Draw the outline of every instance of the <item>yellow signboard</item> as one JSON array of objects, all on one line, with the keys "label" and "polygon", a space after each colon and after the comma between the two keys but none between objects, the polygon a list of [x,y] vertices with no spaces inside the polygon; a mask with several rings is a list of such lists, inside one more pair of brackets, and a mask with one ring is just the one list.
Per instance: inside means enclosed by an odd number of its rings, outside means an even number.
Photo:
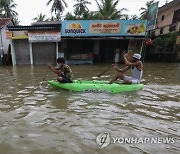
[{"label": "yellow signboard", "polygon": [[12,32],[11,31],[7,31],[6,34],[6,38],[8,39],[12,39]]},{"label": "yellow signboard", "polygon": [[28,32],[26,31],[13,31],[13,35],[12,39],[28,39]]}]

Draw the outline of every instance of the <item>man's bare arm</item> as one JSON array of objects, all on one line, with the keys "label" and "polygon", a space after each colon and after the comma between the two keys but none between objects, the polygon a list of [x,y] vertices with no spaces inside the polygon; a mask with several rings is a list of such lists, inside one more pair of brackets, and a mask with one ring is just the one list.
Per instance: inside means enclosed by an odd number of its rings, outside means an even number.
[{"label": "man's bare arm", "polygon": [[127,71],[127,69],[128,71],[130,67],[128,66],[124,67],[126,68],[120,69],[114,66],[114,69],[119,72],[123,73]]},{"label": "man's bare arm", "polygon": [[129,62],[126,57],[125,55],[124,58],[124,59],[126,66],[137,66],[141,64],[141,61],[138,61],[134,63]]},{"label": "man's bare arm", "polygon": [[62,72],[62,71],[56,68],[57,67],[52,67],[52,66],[48,64],[48,68],[54,72],[54,73],[59,74]]}]

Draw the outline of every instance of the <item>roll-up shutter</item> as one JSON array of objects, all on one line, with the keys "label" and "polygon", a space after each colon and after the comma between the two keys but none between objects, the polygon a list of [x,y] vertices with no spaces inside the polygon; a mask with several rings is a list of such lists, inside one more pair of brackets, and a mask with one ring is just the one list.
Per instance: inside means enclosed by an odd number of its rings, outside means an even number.
[{"label": "roll-up shutter", "polygon": [[29,44],[28,40],[14,40],[14,46],[15,50],[16,62],[18,64],[30,64],[30,57]]},{"label": "roll-up shutter", "polygon": [[[54,57],[52,56],[56,57],[56,43],[52,42],[48,42],[44,43],[32,43],[33,58],[34,64],[45,64],[50,63],[52,58]],[[54,64],[55,62],[55,57],[53,62]]]}]

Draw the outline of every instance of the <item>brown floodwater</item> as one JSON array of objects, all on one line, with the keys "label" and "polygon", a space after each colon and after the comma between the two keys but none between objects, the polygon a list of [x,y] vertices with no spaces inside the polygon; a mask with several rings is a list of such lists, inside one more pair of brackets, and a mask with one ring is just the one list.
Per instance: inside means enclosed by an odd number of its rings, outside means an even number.
[{"label": "brown floodwater", "polygon": [[[61,89],[55,89],[48,85],[46,81],[42,81],[45,75],[47,80],[56,78],[56,75],[49,71],[45,65],[6,67],[0,67],[0,154],[55,154],[59,153],[72,154],[107,154],[111,153],[116,154],[171,154],[180,152],[180,64],[164,63],[153,63],[145,62],[144,68],[143,81],[144,86],[143,90],[133,92],[116,94],[104,93],[86,93],[66,91]],[[71,65],[74,74],[74,78],[78,79],[103,80],[109,80],[115,74],[115,70],[110,70],[100,78],[95,77],[100,73],[110,66],[110,64],[94,64],[92,65]],[[172,140],[169,143],[163,142],[132,142],[130,143],[122,142],[122,138],[131,138],[141,139],[148,138],[150,139],[155,138],[161,139],[167,138]],[[106,147],[100,149],[96,143],[97,135],[105,132],[110,134],[110,144]],[[119,142],[113,142],[119,136]]]}]

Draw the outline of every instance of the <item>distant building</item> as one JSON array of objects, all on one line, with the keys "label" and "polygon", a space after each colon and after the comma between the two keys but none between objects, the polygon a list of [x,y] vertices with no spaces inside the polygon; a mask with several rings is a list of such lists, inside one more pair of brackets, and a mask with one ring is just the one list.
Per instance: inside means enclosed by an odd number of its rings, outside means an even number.
[{"label": "distant building", "polygon": [[146,20],[81,20],[68,20],[70,21],[46,22],[41,22],[35,23],[30,26],[8,26],[9,33],[8,34],[11,40],[12,60],[13,65],[20,64],[45,64],[49,63],[54,56],[54,64],[57,57],[64,57],[69,64],[80,64],[98,62],[113,62],[114,59],[115,49],[119,48],[122,54],[129,51],[136,53],[140,53],[141,51],[142,42],[145,36],[146,28]]},{"label": "distant building", "polygon": [[[56,58],[60,55],[58,55],[59,47],[61,39],[61,21],[53,21],[51,22],[44,22],[34,23],[30,26],[8,26],[9,33],[11,33],[11,38],[10,36],[11,41],[12,59],[12,63],[13,65],[20,64],[46,64],[51,62],[55,63]],[[54,59],[53,61],[51,60]]]},{"label": "distant building", "polygon": [[[158,61],[169,62],[173,62],[180,61],[180,36],[178,36],[180,31],[180,0],[173,0],[173,1],[166,4],[159,8],[158,9],[157,20],[156,29],[150,31],[149,34],[149,38],[150,36],[152,40],[155,41],[159,39],[159,41],[162,40],[164,41],[164,45],[161,44],[161,43],[154,45],[154,43],[153,42],[151,47],[150,45],[147,49],[146,54],[146,59],[149,60]],[[171,33],[173,33],[174,37],[176,37],[174,42],[173,44],[172,41],[170,46],[170,41],[166,42],[167,39],[165,39],[167,35]],[[177,38],[176,36],[177,34]]]},{"label": "distant building", "polygon": [[146,20],[63,20],[62,23],[62,38],[60,51],[64,54],[66,59],[68,63],[75,64],[79,64],[99,62],[110,63],[114,62],[115,51],[117,48],[120,50],[119,57],[120,62],[123,58],[124,53],[128,52],[131,53],[141,53],[143,39],[145,38],[146,32]]},{"label": "distant building", "polygon": [[163,35],[167,34],[171,32],[179,31],[180,29],[180,0],[173,0],[173,1],[164,5],[158,9],[157,24],[157,26],[155,30],[152,30],[150,35],[153,37],[161,35]]}]

